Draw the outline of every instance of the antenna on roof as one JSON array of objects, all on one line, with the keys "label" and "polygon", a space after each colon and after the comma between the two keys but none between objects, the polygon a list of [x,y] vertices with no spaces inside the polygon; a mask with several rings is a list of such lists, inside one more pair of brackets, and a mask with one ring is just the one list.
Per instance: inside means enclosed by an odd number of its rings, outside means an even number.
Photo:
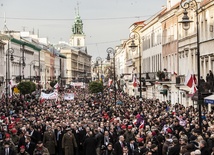
[{"label": "antenna on roof", "polygon": [[79,2],[77,0],[77,15],[79,15]]},{"label": "antenna on roof", "polygon": [[77,14],[76,11],[78,9],[74,8],[75,10],[75,16]]},{"label": "antenna on roof", "polygon": [[9,31],[8,27],[7,29],[6,17],[6,13],[4,11],[4,30],[3,28],[4,32]]}]

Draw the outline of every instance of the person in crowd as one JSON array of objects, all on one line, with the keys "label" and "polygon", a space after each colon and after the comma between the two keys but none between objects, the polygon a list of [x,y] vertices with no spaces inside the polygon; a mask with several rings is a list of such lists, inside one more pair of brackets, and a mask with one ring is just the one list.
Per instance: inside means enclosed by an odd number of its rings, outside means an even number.
[{"label": "person in crowd", "polygon": [[42,141],[38,141],[36,148],[34,150],[33,155],[50,155],[50,154],[47,148],[43,146],[43,142]]},{"label": "person in crowd", "polygon": [[18,154],[16,155],[31,155],[25,150],[25,146],[24,145],[20,147],[20,150]]},{"label": "person in crowd", "polygon": [[119,140],[115,143],[114,148],[114,153],[118,155],[123,155],[123,147],[126,146],[125,140],[123,135],[120,135],[119,138]]},{"label": "person in crowd", "polygon": [[17,152],[16,147],[14,143],[11,138],[11,135],[8,133],[6,133],[5,136],[5,138],[3,142],[3,145],[6,143],[10,145],[10,148],[12,148],[12,150],[16,152],[16,150]]},{"label": "person in crowd", "polygon": [[55,132],[56,141],[57,141],[56,151],[58,155],[62,155],[63,154],[62,145],[62,139],[64,132],[62,131],[62,127],[58,125],[57,127],[58,128],[54,130]]},{"label": "person in crowd", "polygon": [[174,138],[172,143],[173,143],[171,147],[169,148],[168,155],[179,155],[180,153],[180,147],[178,139],[176,137]]},{"label": "person in crowd", "polygon": [[123,151],[122,155],[129,155],[128,151],[129,153],[129,151],[127,146],[124,146],[122,151]]},{"label": "person in crowd", "polygon": [[44,132],[43,140],[43,144],[48,150],[50,154],[51,155],[55,155],[56,151],[55,149],[57,145],[56,138],[51,126],[49,124],[47,127],[47,131]]},{"label": "person in crowd", "polygon": [[96,153],[97,142],[94,136],[92,131],[90,131],[88,137],[89,138],[86,138],[83,145],[84,147],[85,155],[90,155],[94,154],[95,155]]},{"label": "person in crowd", "polygon": [[1,151],[1,155],[16,155],[16,154],[15,150],[11,147],[9,142],[8,141],[4,143],[4,146],[2,150]]},{"label": "person in crowd", "polygon": [[[191,105],[186,107],[179,103],[172,104],[164,101],[149,99],[142,99],[141,101],[136,97],[123,93],[117,90],[116,95],[121,104],[115,104],[113,98],[115,94],[106,87],[102,93],[92,94],[89,92],[87,87],[84,89],[85,97],[82,89],[74,87],[58,92],[58,101],[48,100],[39,100],[33,97],[35,95],[25,95],[26,100],[15,95],[8,100],[8,106],[5,105],[5,100],[1,98],[0,111],[0,146],[2,152],[6,142],[9,142],[11,147],[17,146],[16,138],[11,138],[15,135],[19,136],[18,144],[18,152],[21,146],[25,146],[25,150],[31,155],[34,154],[33,147],[29,152],[28,144],[35,140],[38,142],[44,140],[44,146],[51,144],[53,149],[48,148],[49,154],[68,155],[72,154],[85,155],[86,151],[91,149],[87,146],[96,144],[96,155],[101,155],[107,150],[107,152],[115,155],[119,155],[123,154],[123,147],[127,146],[129,154],[133,154],[133,151],[130,151],[133,139],[136,146],[134,148],[134,155],[155,154],[162,155],[174,152],[180,147],[180,153],[186,155],[197,150],[203,152],[208,149],[211,155],[213,144],[214,124],[213,120],[214,116],[214,111],[207,112],[206,106],[202,108],[202,132],[200,130],[198,117],[199,113],[198,109]],[[76,94],[73,100],[64,100],[63,94],[72,93]],[[36,143],[34,147],[38,148],[37,153],[41,153],[43,147],[39,147]],[[109,144],[112,144],[113,148],[108,150]],[[178,143],[173,139],[180,139]],[[49,136],[49,130],[51,134],[54,136]],[[200,142],[204,140],[207,143]],[[54,90],[47,90],[50,92]]]},{"label": "person in crowd", "polygon": [[133,138],[134,140],[134,133],[132,131],[132,125],[128,125],[128,127],[124,134],[125,142],[127,143],[131,141]]},{"label": "person in crowd", "polygon": [[31,125],[29,127],[29,134],[31,138],[31,141],[36,144],[38,142],[39,134],[38,136],[39,132],[38,134],[37,130],[35,130],[35,126]]},{"label": "person in crowd", "polygon": [[165,137],[165,141],[162,148],[162,155],[167,155],[169,146],[172,144],[172,140],[169,134],[166,134]]},{"label": "person in crowd", "polygon": [[107,147],[103,150],[101,155],[114,155],[113,152],[113,144],[112,143],[108,143]]},{"label": "person in crowd", "polygon": [[135,139],[130,139],[130,142],[127,143],[127,146],[129,151],[129,155],[134,155],[134,151],[137,149],[137,145],[135,141]]},{"label": "person in crowd", "polygon": [[18,146],[19,140],[19,136],[17,135],[17,131],[14,127],[11,131],[12,135],[11,136],[11,140],[15,146],[15,151],[18,152],[19,151]]},{"label": "person in crowd", "polygon": [[200,152],[201,150],[201,155],[210,155],[209,148],[208,150],[207,144],[205,140],[200,140],[199,144]]},{"label": "person in crowd", "polygon": [[72,132],[70,127],[68,127],[66,128],[66,132],[63,136],[62,141],[62,147],[64,154],[65,155],[75,155],[76,149],[77,151],[77,146],[76,139],[73,133]]},{"label": "person in crowd", "polygon": [[[26,137],[25,141],[25,145],[22,146],[25,146],[25,151],[29,153],[29,155],[33,155],[33,152],[36,146],[36,144],[35,143],[31,141],[31,137],[30,136]],[[21,147],[20,146],[20,148],[21,148]]]}]

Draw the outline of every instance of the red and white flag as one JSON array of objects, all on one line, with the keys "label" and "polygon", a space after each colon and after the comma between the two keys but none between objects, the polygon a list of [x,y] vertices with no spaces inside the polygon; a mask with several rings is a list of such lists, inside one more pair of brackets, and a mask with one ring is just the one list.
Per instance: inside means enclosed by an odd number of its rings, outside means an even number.
[{"label": "red and white flag", "polygon": [[133,77],[133,86],[136,87],[137,87],[137,80],[135,74]]},{"label": "red and white flag", "polygon": [[171,74],[177,76],[177,73],[174,71],[172,71]]},{"label": "red and white flag", "polygon": [[113,80],[109,78],[108,85],[109,88],[112,84],[113,82]]},{"label": "red and white flag", "polygon": [[193,82],[192,87],[191,86],[189,94],[193,94],[191,95],[195,94],[196,90],[197,92],[196,82]]},{"label": "red and white flag", "polygon": [[58,90],[59,88],[59,86],[58,81],[54,86],[54,88]]},{"label": "red and white flag", "polygon": [[192,86],[197,84],[197,82],[195,74],[192,74],[188,73],[185,80],[185,85],[186,85],[191,88],[194,87]]},{"label": "red and white flag", "polygon": [[143,120],[140,125],[139,128],[140,129],[144,128],[144,120]]}]

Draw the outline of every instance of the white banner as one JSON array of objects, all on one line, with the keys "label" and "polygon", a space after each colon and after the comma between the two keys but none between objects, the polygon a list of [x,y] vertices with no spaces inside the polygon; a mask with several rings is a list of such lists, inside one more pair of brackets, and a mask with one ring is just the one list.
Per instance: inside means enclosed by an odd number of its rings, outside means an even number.
[{"label": "white banner", "polygon": [[74,93],[67,93],[65,94],[64,95],[64,100],[74,100]]},{"label": "white banner", "polygon": [[58,95],[58,93],[56,92],[52,92],[54,93],[47,94],[43,92],[41,92],[41,98],[46,99],[57,99]]},{"label": "white banner", "polygon": [[85,87],[85,83],[81,82],[71,82],[71,84],[69,85],[76,87],[86,88]]}]

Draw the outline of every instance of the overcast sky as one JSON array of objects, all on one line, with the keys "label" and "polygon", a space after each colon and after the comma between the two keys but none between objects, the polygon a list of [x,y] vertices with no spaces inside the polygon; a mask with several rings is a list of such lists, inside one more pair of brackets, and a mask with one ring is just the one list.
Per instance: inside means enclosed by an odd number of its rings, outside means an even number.
[{"label": "overcast sky", "polygon": [[0,29],[4,29],[4,14],[5,12],[7,23],[7,28],[10,30],[15,30],[22,31],[20,30],[39,32],[39,37],[48,37],[49,41],[54,44],[61,40],[68,42],[71,35],[72,34],[71,29],[74,22],[75,14],[75,8],[79,8],[79,13],[84,25],[83,29],[86,36],[86,45],[88,49],[88,53],[93,56],[94,59],[99,56],[105,59],[106,55],[106,49],[109,47],[114,47],[120,44],[121,40],[129,38],[129,27],[135,22],[145,20],[160,11],[162,7],[166,5],[166,0],[77,0],[7,0],[0,0]]}]

